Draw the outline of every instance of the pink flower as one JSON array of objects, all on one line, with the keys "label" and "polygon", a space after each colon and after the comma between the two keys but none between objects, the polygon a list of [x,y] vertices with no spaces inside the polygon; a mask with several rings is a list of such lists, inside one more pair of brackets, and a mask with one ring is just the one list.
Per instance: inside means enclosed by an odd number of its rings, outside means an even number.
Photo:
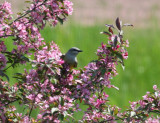
[{"label": "pink flower", "polygon": [[145,96],[142,96],[144,100],[148,100],[148,95],[143,95]]},{"label": "pink flower", "polygon": [[96,106],[95,104],[96,108],[100,108],[98,107],[106,102],[105,101],[101,99],[97,99]]},{"label": "pink flower", "polygon": [[148,118],[145,122],[146,123],[159,123],[159,119],[153,118],[152,117]]},{"label": "pink flower", "polygon": [[142,100],[139,101],[140,106],[144,108],[145,107],[147,103],[146,103]]},{"label": "pink flower", "polygon": [[35,95],[31,94],[25,97],[31,100],[33,100],[35,97]]},{"label": "pink flower", "polygon": [[103,93],[104,99],[106,99],[107,100],[109,96],[110,95],[107,95],[104,91]]},{"label": "pink flower", "polygon": [[5,46],[4,41],[0,41],[0,52],[5,52],[6,50],[6,44]]},{"label": "pink flower", "polygon": [[8,14],[12,14],[11,7],[11,3],[5,1],[3,5],[2,3],[2,8],[6,10],[8,13]]},{"label": "pink flower", "polygon": [[38,94],[36,98],[36,102],[40,102],[43,96],[42,94]]},{"label": "pink flower", "polygon": [[154,85],[153,88],[155,90],[157,90],[157,85]]},{"label": "pink flower", "polygon": [[124,52],[126,53],[122,53],[123,58],[126,59],[128,58],[128,52]]},{"label": "pink flower", "polygon": [[7,61],[5,56],[2,54],[0,54],[0,70],[4,69],[6,66]]},{"label": "pink flower", "polygon": [[129,101],[129,102],[131,105],[132,110],[135,110],[138,103],[137,102],[133,102]]},{"label": "pink flower", "polygon": [[24,116],[22,122],[25,123],[31,123],[30,118],[28,116]]},{"label": "pink flower", "polygon": [[70,15],[72,15],[73,10],[72,5],[73,7],[73,3],[67,0],[64,0],[64,5],[66,9],[66,13]]},{"label": "pink flower", "polygon": [[42,119],[43,117],[43,115],[42,114],[38,114],[37,117],[37,119]]},{"label": "pink flower", "polygon": [[129,42],[130,41],[126,40],[126,47],[129,47]]}]

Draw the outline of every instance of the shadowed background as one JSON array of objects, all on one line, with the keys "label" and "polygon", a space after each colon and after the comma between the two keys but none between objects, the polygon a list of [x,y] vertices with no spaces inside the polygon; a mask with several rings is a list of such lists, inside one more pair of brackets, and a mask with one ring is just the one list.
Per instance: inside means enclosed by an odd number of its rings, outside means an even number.
[{"label": "shadowed background", "polygon": [[[128,60],[125,60],[125,71],[122,70],[121,66],[118,66],[118,71],[119,75],[114,78],[111,82],[121,90],[118,91],[114,89],[106,89],[106,92],[109,93],[109,99],[113,105],[117,105],[123,108],[129,105],[128,101],[136,101],[142,98],[146,91],[151,91],[154,84],[157,84],[160,88],[160,54],[160,28],[160,4],[159,0],[109,0],[88,0],[84,1],[80,0],[71,0],[74,4],[74,10],[73,15],[68,18],[67,22],[64,23],[64,25],[59,25],[54,28],[47,27],[41,32],[46,42],[55,41],[59,45],[62,52],[65,53],[69,48],[74,46],[78,47],[84,51],[84,52],[78,55],[79,64],[78,67],[82,67],[88,64],[91,60],[96,59],[96,54],[95,56],[96,49],[100,46],[101,42],[107,42],[107,37],[98,33],[108,29],[103,25],[108,24],[113,24],[117,16],[125,23],[130,23],[134,25],[134,28],[126,27],[124,30],[124,35],[125,39],[129,39],[130,43],[130,47],[128,48],[129,56]],[[14,12],[16,13],[26,8],[23,0],[6,0],[12,3],[12,7]],[[14,72],[18,71],[21,69],[16,69]],[[0,2],[1,4],[4,0],[1,0]],[[13,74],[13,72],[13,71],[9,73]]]}]

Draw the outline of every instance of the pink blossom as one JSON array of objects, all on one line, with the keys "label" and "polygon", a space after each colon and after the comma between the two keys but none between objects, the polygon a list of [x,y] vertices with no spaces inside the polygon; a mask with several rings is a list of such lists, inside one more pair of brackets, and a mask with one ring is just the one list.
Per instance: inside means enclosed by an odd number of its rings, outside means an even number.
[{"label": "pink blossom", "polygon": [[34,100],[35,96],[34,94],[31,94],[27,96],[25,97],[31,100]]},{"label": "pink blossom", "polygon": [[4,41],[0,41],[0,52],[5,52],[6,50],[7,49],[5,43],[4,45]]},{"label": "pink blossom", "polygon": [[137,102],[133,102],[129,101],[129,102],[131,105],[132,110],[136,110],[136,107],[138,103]]},{"label": "pink blossom", "polygon": [[128,52],[124,52],[122,55],[124,59],[127,59],[128,57]]},{"label": "pink blossom", "polygon": [[38,103],[39,102],[40,102],[43,96],[42,94],[38,94],[36,97],[35,101]]},{"label": "pink blossom", "polygon": [[28,116],[24,116],[22,120],[23,123],[31,123],[30,118]]},{"label": "pink blossom", "polygon": [[146,103],[142,100],[139,101],[140,106],[144,108],[145,107],[147,103]]},{"label": "pink blossom", "polygon": [[145,96],[142,96],[144,100],[147,100],[148,99],[148,95],[143,95]]},{"label": "pink blossom", "polygon": [[148,118],[145,122],[146,123],[159,123],[159,119],[153,118],[152,117]]},{"label": "pink blossom", "polygon": [[2,54],[0,54],[0,70],[4,69],[6,66],[7,61],[5,56]]},{"label": "pink blossom", "polygon": [[126,40],[126,47],[129,47],[129,42],[130,41]]},{"label": "pink blossom", "polygon": [[104,99],[107,100],[109,96],[110,95],[107,95],[104,91],[103,93]]},{"label": "pink blossom", "polygon": [[157,85],[154,85],[153,88],[155,90],[157,90]]},{"label": "pink blossom", "polygon": [[66,9],[66,13],[70,15],[72,15],[73,10],[72,5],[73,7],[73,3],[67,0],[64,0],[64,5]]},{"label": "pink blossom", "polygon": [[2,9],[4,9],[9,13],[7,14],[12,14],[11,8],[11,4],[10,3],[5,1],[3,5],[2,3],[2,7],[1,5]]},{"label": "pink blossom", "polygon": [[105,101],[101,99],[97,99],[96,106],[95,104],[96,108],[100,108],[98,107],[106,102]]},{"label": "pink blossom", "polygon": [[43,115],[42,114],[38,114],[37,117],[37,119],[42,119],[43,117]]}]

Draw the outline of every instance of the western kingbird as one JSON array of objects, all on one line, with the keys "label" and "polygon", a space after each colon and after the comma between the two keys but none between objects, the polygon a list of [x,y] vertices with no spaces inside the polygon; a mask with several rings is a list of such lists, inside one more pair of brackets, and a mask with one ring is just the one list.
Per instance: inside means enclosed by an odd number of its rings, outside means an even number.
[{"label": "western kingbird", "polygon": [[71,67],[69,68],[72,68],[75,67],[73,68],[77,67],[77,57],[76,57],[80,51],[81,52],[83,51],[81,50],[80,49],[76,47],[73,47],[69,49],[65,55],[62,55],[62,58],[65,62],[66,63]]}]

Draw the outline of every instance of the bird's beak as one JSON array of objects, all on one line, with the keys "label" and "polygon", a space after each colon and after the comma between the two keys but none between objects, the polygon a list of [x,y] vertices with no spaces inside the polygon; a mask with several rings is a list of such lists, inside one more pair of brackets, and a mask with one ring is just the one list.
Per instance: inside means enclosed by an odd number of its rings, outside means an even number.
[{"label": "bird's beak", "polygon": [[77,51],[80,52],[84,52],[81,50]]}]

